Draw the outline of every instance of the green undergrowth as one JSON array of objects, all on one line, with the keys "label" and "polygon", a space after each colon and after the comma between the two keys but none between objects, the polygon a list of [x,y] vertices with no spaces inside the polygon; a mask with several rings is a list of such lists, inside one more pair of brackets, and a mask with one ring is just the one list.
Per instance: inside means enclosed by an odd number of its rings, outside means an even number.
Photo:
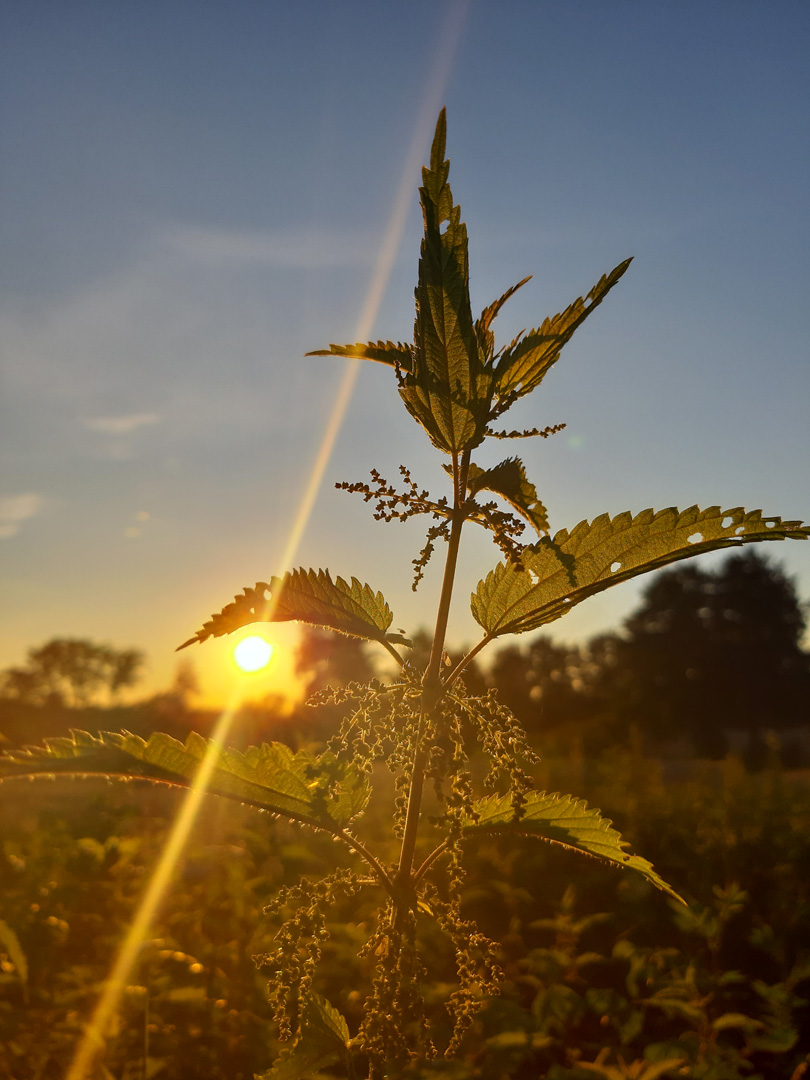
[{"label": "green undergrowth", "polygon": [[[513,430],[503,419],[512,406],[539,389],[578,327],[600,306],[631,266],[627,257],[564,309],[498,345],[492,323],[526,277],[472,317],[467,229],[450,190],[445,111],[441,111],[419,193],[424,226],[417,271],[413,341],[330,344],[309,356],[364,359],[388,367],[389,385],[443,462],[443,491],[433,496],[403,463],[393,484],[369,461],[369,480],[338,481],[388,524],[423,517],[426,543],[404,571],[416,589],[438,544],[445,551],[441,585],[431,601],[433,634],[424,657],[377,587],[323,567],[289,569],[243,588],[178,648],[185,649],[257,624],[293,621],[367,643],[396,664],[394,677],[325,688],[312,701],[346,711],[318,753],[273,742],[236,749],[192,731],[183,742],[169,732],[75,731],[0,755],[0,774],[16,792],[24,776],[122,777],[165,785],[164,801],[152,794],[133,819],[105,804],[77,813],[63,797],[15,837],[18,805],[4,813],[7,894],[1,928],[8,1076],[61,1077],[80,1038],[71,1078],[247,1077],[270,1065],[264,1080],[299,1080],[324,1075],[387,1080],[433,1074],[494,1078],[600,1074],[650,1079],[670,1072],[728,1080],[800,1054],[797,1015],[806,959],[796,944],[806,923],[806,897],[799,880],[794,798],[780,786],[729,774],[677,798],[640,756],[618,755],[554,778],[519,722],[493,691],[472,694],[464,678],[494,642],[542,628],[612,586],[701,554],[748,544],[810,539],[810,526],[741,505],[606,511],[557,529],[520,457],[502,455],[501,441],[529,440],[529,462],[542,470],[531,440],[553,437],[563,422]],[[238,810],[205,811],[119,1002],[116,1026],[95,1002],[153,867],[181,798],[178,788],[208,793]],[[462,581],[460,554],[472,527],[488,531],[501,557],[478,581]],[[466,594],[481,636],[454,664],[446,650],[451,609]],[[743,945],[755,957],[750,977],[736,961]],[[605,806],[630,833],[626,839],[596,807]]]},{"label": "green undergrowth", "polygon": [[[810,1050],[810,947],[810,785],[806,777],[770,768],[751,776],[735,758],[718,764],[691,763],[692,778],[668,779],[672,767],[628,750],[590,760],[575,753],[540,764],[541,780],[581,791],[611,816],[634,847],[646,851],[664,876],[681,884],[689,908],[668,899],[640,875],[605,869],[551,844],[487,842],[470,853],[461,911],[502,947],[499,958],[506,977],[502,993],[476,1019],[454,1060],[414,1065],[411,1076],[554,1078],[687,1076],[698,1078],[791,1077]],[[0,858],[0,1077],[18,1080],[60,1078],[164,842],[181,795],[140,785],[98,786],[78,799],[74,782],[18,782],[0,787],[5,821]],[[261,912],[281,886],[293,887],[335,854],[331,839],[280,823],[268,833],[259,811],[216,802],[206,806],[124,995],[105,1057],[105,1078],[252,1078],[277,1051],[266,986],[270,973],[256,970],[251,957],[268,950],[279,923]],[[374,965],[357,957],[373,917],[374,899],[361,893],[332,906],[316,989],[339,1008],[354,1033]],[[424,917],[422,950],[429,981],[424,988],[437,1039],[441,1040],[444,1002],[455,986],[452,948]]]}]

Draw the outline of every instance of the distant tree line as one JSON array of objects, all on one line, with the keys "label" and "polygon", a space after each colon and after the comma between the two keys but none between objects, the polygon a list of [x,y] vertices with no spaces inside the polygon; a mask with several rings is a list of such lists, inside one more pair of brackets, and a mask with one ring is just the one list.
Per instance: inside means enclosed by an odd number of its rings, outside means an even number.
[{"label": "distant tree line", "polygon": [[[810,653],[802,646],[809,606],[800,601],[794,583],[779,566],[751,549],[728,557],[716,570],[687,565],[659,573],[649,583],[638,606],[616,632],[601,634],[581,644],[567,645],[544,633],[500,648],[487,669],[471,665],[465,677],[470,691],[477,694],[492,686],[533,737],[540,739],[567,730],[583,730],[594,747],[623,738],[633,728],[652,742],[688,739],[700,754],[722,755],[729,730],[753,735],[768,730],[780,731],[810,725]],[[364,681],[374,672],[364,644],[353,639],[307,630],[299,653],[299,673],[312,692],[334,682]],[[418,667],[431,638],[424,632],[415,635],[411,660]]]},{"label": "distant tree line", "polygon": [[116,703],[122,690],[131,687],[138,681],[144,662],[144,653],[134,648],[119,650],[87,640],[59,638],[37,648],[29,649],[25,666],[8,668],[0,674],[0,688],[4,696],[29,705],[82,709],[98,702],[103,695],[110,704]]},{"label": "distant tree line", "polygon": [[[652,577],[637,607],[616,632],[600,634],[583,643],[569,646],[544,633],[500,648],[486,669],[471,663],[464,677],[471,693],[482,693],[492,687],[539,744],[577,734],[594,750],[622,740],[634,729],[653,744],[687,739],[698,753],[717,757],[726,751],[729,731],[744,732],[752,742],[766,730],[786,731],[810,724],[810,653],[803,646],[809,605],[800,602],[794,583],[779,566],[752,550],[731,555],[715,570],[689,564]],[[32,706],[82,709],[92,705],[116,705],[122,690],[136,684],[145,660],[138,649],[119,650],[85,640],[57,639],[29,651],[26,665],[0,672],[0,700]],[[365,682],[375,674],[371,652],[360,640],[304,627],[295,666],[308,695],[331,685]],[[278,699],[246,708],[242,734],[297,742],[326,739],[336,730],[340,708],[281,710]],[[126,725],[143,732],[154,721],[173,722],[179,735],[193,726],[204,727],[205,715],[191,711],[188,698],[195,687],[193,671],[182,669],[170,691],[142,704]],[[425,632],[416,632],[408,659],[417,669],[426,665],[431,637]]]}]

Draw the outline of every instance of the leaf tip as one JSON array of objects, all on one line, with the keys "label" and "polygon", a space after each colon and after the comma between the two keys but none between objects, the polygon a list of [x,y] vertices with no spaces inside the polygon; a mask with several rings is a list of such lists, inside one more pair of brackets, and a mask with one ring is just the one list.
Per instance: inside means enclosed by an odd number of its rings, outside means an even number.
[{"label": "leaf tip", "polygon": [[431,160],[430,165],[431,171],[436,172],[441,166],[444,160],[446,145],[446,106],[441,109],[438,117],[431,150]]}]

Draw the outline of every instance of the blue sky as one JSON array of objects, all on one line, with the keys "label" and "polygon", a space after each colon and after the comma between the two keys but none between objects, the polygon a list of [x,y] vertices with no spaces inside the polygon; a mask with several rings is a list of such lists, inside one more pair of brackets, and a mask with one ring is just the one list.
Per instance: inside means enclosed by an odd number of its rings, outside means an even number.
[{"label": "blue sky", "polygon": [[[517,424],[568,423],[556,438],[519,446],[556,530],[606,511],[717,503],[810,520],[810,373],[807,332],[810,8],[804,3],[459,2],[378,2],[59,4],[29,0],[4,4],[2,75],[2,203],[0,469],[0,668],[23,660],[27,648],[55,636],[84,636],[149,652],[149,690],[171,681],[175,647],[243,586],[285,569],[279,563],[343,375],[343,362],[302,356],[330,342],[353,340],[402,180],[412,191],[400,245],[370,336],[409,340],[419,239],[418,170],[409,156],[428,108],[447,104],[451,184],[469,228],[473,306],[479,308],[528,273],[535,276],[497,320],[501,342],[565,306],[627,255],[636,256],[628,275],[576,336],[540,390],[511,414]],[[441,560],[414,598],[408,567],[422,544],[419,524],[380,526],[361,501],[331,488],[336,479],[364,479],[373,464],[391,479],[401,461],[438,494],[444,478],[433,450],[400,405],[389,371],[364,365],[295,562],[362,578],[386,594],[398,625],[411,630],[430,621]],[[637,601],[641,585],[628,584],[590,601],[551,629],[563,641],[616,626]],[[465,597],[498,558],[483,535],[469,540],[451,630],[455,641],[477,638]],[[767,546],[810,598],[810,543]],[[207,692],[222,694],[224,651],[218,644],[193,650]]]}]

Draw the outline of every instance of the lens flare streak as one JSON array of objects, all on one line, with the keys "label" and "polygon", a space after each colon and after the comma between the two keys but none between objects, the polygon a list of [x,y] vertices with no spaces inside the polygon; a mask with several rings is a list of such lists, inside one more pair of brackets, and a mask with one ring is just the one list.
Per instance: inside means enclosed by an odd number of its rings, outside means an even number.
[{"label": "lens flare streak", "polygon": [[170,884],[195,819],[234,716],[234,706],[224,711],[210,740],[208,748],[173,825],[168,839],[106,982],[104,990],[66,1076],[66,1080],[86,1080],[96,1054],[103,1048],[105,1035],[114,1017],[120,1000],[143,943],[147,938],[152,920],[163,896]]},{"label": "lens flare streak", "polygon": [[[220,717],[206,753],[183,801],[163,851],[105,984],[104,990],[83,1035],[65,1080],[87,1080],[96,1057],[103,1049],[105,1038],[160,903],[171,882],[217,762],[219,751],[225,743],[238,707],[237,695]],[[369,339],[401,243],[410,202],[413,179],[446,90],[470,0],[458,0],[449,8],[416,126],[403,169],[403,174],[357,326],[355,341]],[[284,550],[281,562],[283,570],[291,565],[305,530],[352,395],[360,366],[360,360],[350,360],[347,364],[335,402]],[[264,617],[271,620],[273,601],[271,597]]]}]

